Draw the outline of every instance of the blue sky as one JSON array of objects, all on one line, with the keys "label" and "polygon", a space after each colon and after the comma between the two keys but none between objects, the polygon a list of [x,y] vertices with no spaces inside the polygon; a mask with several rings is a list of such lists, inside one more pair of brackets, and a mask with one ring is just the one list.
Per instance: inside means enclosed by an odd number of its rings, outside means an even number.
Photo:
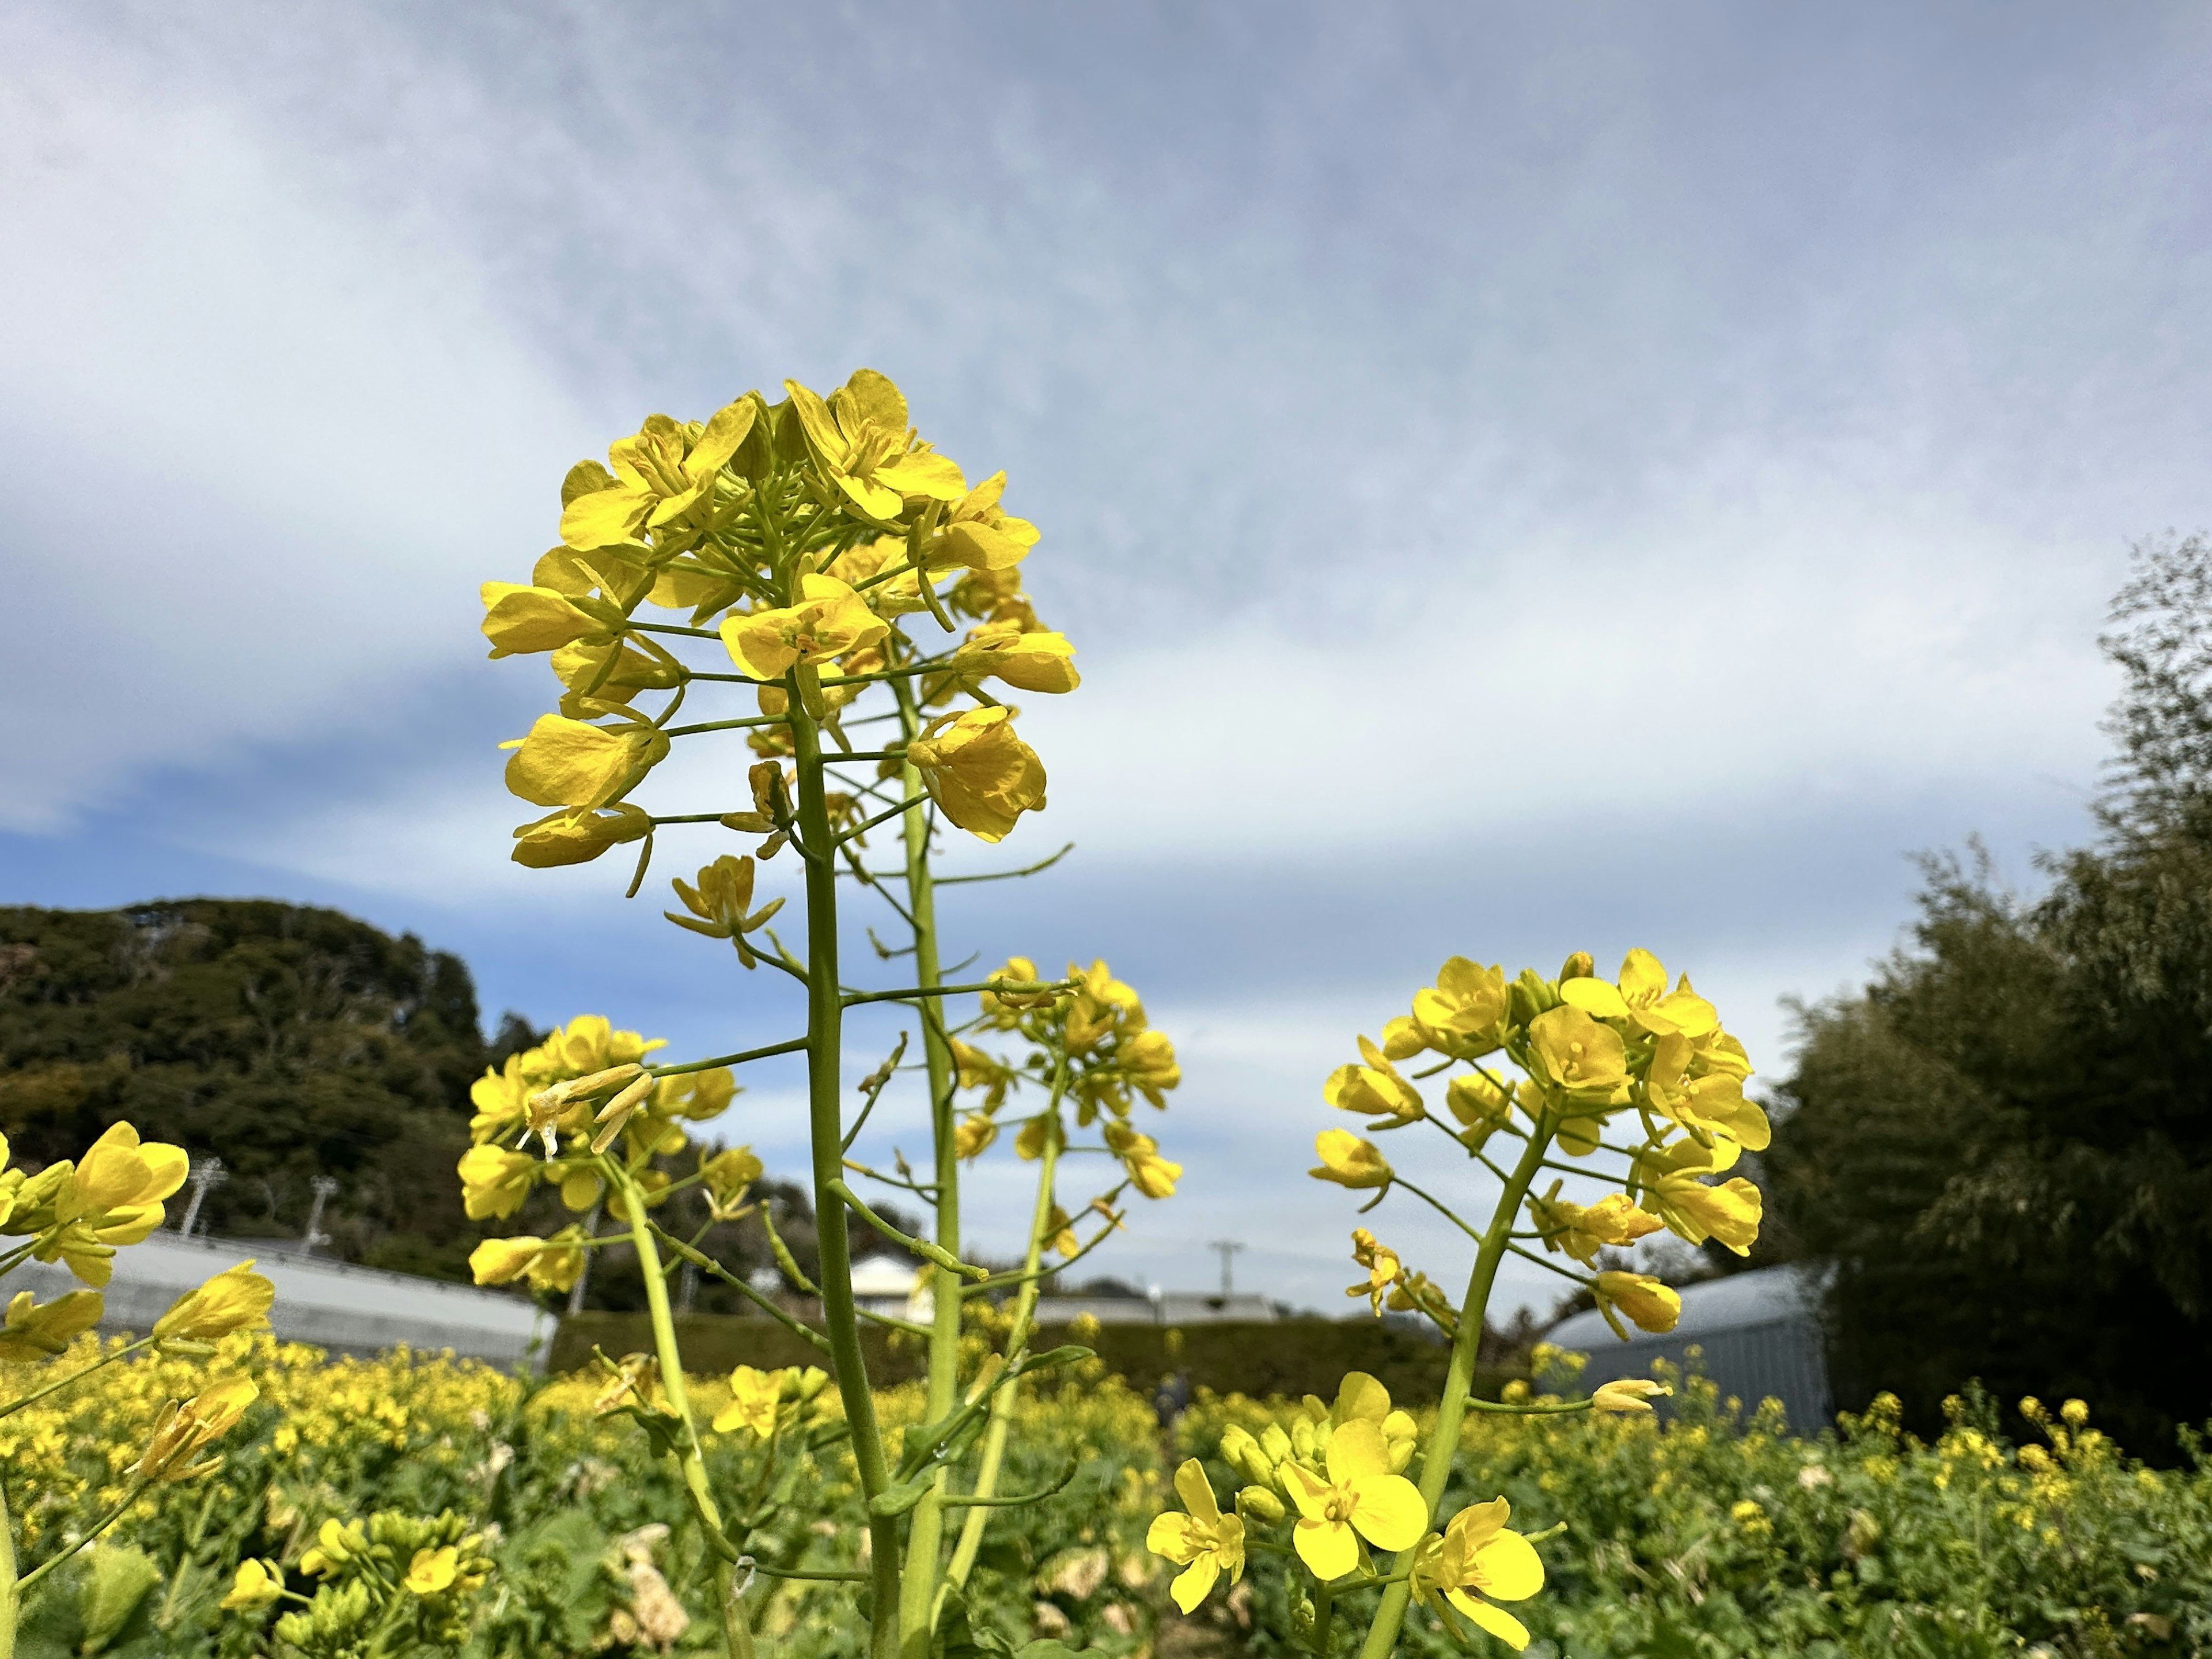
[{"label": "blue sky", "polygon": [[[1322,1075],[1456,951],[1516,968],[1644,944],[1698,979],[1770,1074],[1786,1068],[1785,996],[1822,997],[1857,981],[1909,917],[1911,853],[1982,832],[2023,884],[2033,850],[2082,837],[2112,684],[2093,638],[2133,538],[2211,521],[2212,269],[2206,258],[2212,21],[2191,7],[1312,6],[507,7],[27,4],[0,21],[0,432],[15,461],[0,511],[11,670],[0,682],[0,901],[94,905],[202,892],[330,902],[465,956],[490,1013],[603,1011],[702,1053],[783,1033],[793,1010],[600,869],[516,872],[495,745],[545,707],[542,670],[483,661],[475,584],[520,576],[552,538],[560,473],[656,410],[698,417],[748,386],[890,373],[928,434],[1044,530],[1029,585],[1079,647],[1084,690],[1024,719],[1052,773],[1051,807],[1006,852],[1079,851],[1037,883],[968,890],[952,921],[966,951],[1109,957],[1183,1047],[1187,1082],[1160,1133],[1188,1178],[1099,1263],[1139,1281],[1207,1283],[1212,1237],[1247,1239],[1239,1281],[1315,1306],[1335,1301],[1351,1205],[1304,1180]],[[799,1156],[792,1077],[764,1073],[726,1127],[778,1163]],[[1458,1246],[1420,1218],[1387,1211],[1383,1235],[1449,1279]],[[981,1238],[1009,1245],[1018,1172],[986,1172]],[[719,751],[679,775],[711,793]]]}]

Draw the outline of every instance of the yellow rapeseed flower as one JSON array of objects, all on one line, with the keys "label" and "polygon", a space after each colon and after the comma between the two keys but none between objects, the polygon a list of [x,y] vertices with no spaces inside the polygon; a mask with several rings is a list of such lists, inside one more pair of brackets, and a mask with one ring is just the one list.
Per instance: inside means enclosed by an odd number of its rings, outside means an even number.
[{"label": "yellow rapeseed flower", "polygon": [[1329,1437],[1325,1455],[1326,1479],[1300,1462],[1286,1463],[1281,1472],[1283,1481],[1300,1515],[1292,1540],[1301,1560],[1323,1582],[1332,1581],[1354,1570],[1359,1563],[1359,1539],[1385,1550],[1403,1550],[1417,1542],[1427,1528],[1428,1510],[1413,1483],[1390,1469],[1390,1452],[1381,1426],[1362,1417],[1338,1425]]},{"label": "yellow rapeseed flower", "polygon": [[1415,994],[1412,1020],[1423,1043],[1440,1053],[1470,1060],[1496,1049],[1502,1043],[1508,1006],[1507,982],[1501,966],[1482,967],[1467,957],[1454,956],[1440,968],[1436,985]]},{"label": "yellow rapeseed flower", "polygon": [[625,793],[669,752],[670,738],[652,725],[639,719],[615,726],[599,726],[550,714],[540,716],[526,738],[501,745],[514,750],[504,773],[507,787],[517,797],[544,806],[589,809],[610,805]]},{"label": "yellow rapeseed flower", "polygon": [[1364,1064],[1347,1064],[1334,1070],[1324,1082],[1323,1098],[1328,1104],[1349,1111],[1393,1119],[1393,1126],[1419,1121],[1425,1111],[1420,1094],[1400,1075],[1383,1052],[1363,1035],[1357,1040]]},{"label": "yellow rapeseed flower", "polygon": [[1325,1130],[1316,1136],[1316,1151],[1322,1165],[1309,1171],[1310,1176],[1355,1189],[1387,1187],[1394,1178],[1394,1171],[1378,1148],[1372,1143],[1341,1128]]},{"label": "yellow rapeseed flower", "polygon": [[[1626,1048],[1621,1036],[1577,1006],[1564,1005],[1538,1015],[1527,1027],[1532,1069],[1538,1079],[1561,1101],[1572,1107],[1606,1107],[1626,1103],[1628,1097]],[[1571,985],[1597,982],[1577,979]]]},{"label": "yellow rapeseed flower", "polygon": [[636,434],[610,446],[611,471],[586,461],[571,471],[561,525],[562,541],[568,548],[586,552],[635,540],[647,530],[659,528],[685,514],[710,495],[716,473],[732,459],[751,430],[757,414],[757,402],[748,396],[722,408],[693,436],[689,428],[664,415],[649,416]]},{"label": "yellow rapeseed flower", "polygon": [[237,1331],[264,1326],[276,1290],[270,1280],[252,1271],[254,1261],[250,1259],[221,1273],[177,1299],[155,1322],[151,1334],[157,1339],[212,1341]]},{"label": "yellow rapeseed flower", "polygon": [[1543,1234],[1547,1252],[1563,1251],[1586,1266],[1593,1265],[1601,1248],[1625,1246],[1663,1227],[1661,1218],[1638,1210],[1625,1193],[1609,1194],[1587,1206],[1559,1197],[1562,1183],[1556,1180],[1545,1195],[1530,1194],[1527,1204],[1536,1230]]},{"label": "yellow rapeseed flower", "polygon": [[35,1304],[32,1291],[18,1291],[9,1302],[0,1332],[0,1360],[27,1362],[42,1360],[63,1353],[77,1337],[97,1324],[103,1312],[103,1298],[97,1291],[72,1290],[44,1304]]},{"label": "yellow rapeseed flower", "polygon": [[511,853],[511,860],[530,868],[559,867],[593,860],[614,846],[641,839],[653,829],[651,816],[632,804],[618,803],[605,807],[561,808],[514,831],[516,844]]},{"label": "yellow rapeseed flower", "polygon": [[259,1395],[252,1380],[240,1376],[225,1379],[184,1402],[170,1401],[158,1419],[137,1468],[141,1478],[160,1484],[171,1484],[210,1473],[221,1465],[220,1456],[195,1463],[194,1458],[233,1428]]},{"label": "yellow rapeseed flower", "polygon": [[493,1145],[477,1145],[462,1155],[457,1168],[462,1182],[465,1212],[470,1219],[504,1218],[514,1214],[528,1197],[540,1170],[537,1159]]},{"label": "yellow rapeseed flower", "polygon": [[602,600],[566,594],[552,588],[488,580],[481,586],[481,598],[486,611],[481,630],[492,644],[491,658],[549,652],[584,641],[605,641],[621,622],[619,611]]},{"label": "yellow rapeseed flower", "polygon": [[777,681],[794,665],[817,666],[885,639],[890,627],[846,581],[815,573],[800,578],[799,604],[731,614],[719,629],[730,658],[741,672],[759,680]]},{"label": "yellow rapeseed flower", "polygon": [[1679,1318],[1681,1304],[1679,1294],[1652,1276],[1623,1271],[1609,1271],[1598,1274],[1592,1288],[1598,1310],[1618,1336],[1627,1339],[1619,1316],[1624,1314],[1641,1329],[1659,1334],[1672,1330]]},{"label": "yellow rapeseed flower", "polygon": [[1616,1413],[1650,1412],[1650,1400],[1672,1394],[1671,1387],[1647,1378],[1621,1378],[1601,1383],[1592,1394],[1593,1409],[1600,1412]]},{"label": "yellow rapeseed flower", "polygon": [[1173,1485],[1184,1504],[1185,1513],[1169,1512],[1154,1517],[1146,1534],[1146,1549],[1186,1569],[1171,1583],[1170,1595],[1185,1615],[1195,1611],[1225,1571],[1232,1585],[1240,1580],[1244,1564],[1244,1526],[1240,1516],[1222,1514],[1199,1461],[1190,1458],[1177,1468]]},{"label": "yellow rapeseed flower", "polygon": [[1541,1560],[1525,1536],[1505,1528],[1510,1505],[1502,1498],[1462,1510],[1413,1568],[1413,1584],[1415,1596],[1433,1608],[1445,1602],[1518,1652],[1527,1648],[1530,1634],[1519,1620],[1494,1604],[1498,1601],[1523,1601],[1541,1589],[1546,1579]]},{"label": "yellow rapeseed flower", "polygon": [[774,1432],[786,1374],[781,1370],[763,1372],[741,1364],[730,1376],[731,1401],[714,1417],[711,1425],[717,1432],[729,1432],[743,1427],[764,1440]]},{"label": "yellow rapeseed flower", "polygon": [[273,1560],[248,1559],[238,1565],[231,1589],[218,1604],[222,1609],[231,1611],[252,1611],[272,1604],[284,1595],[284,1577],[282,1567]]},{"label": "yellow rapeseed flower", "polygon": [[1042,762],[1014,731],[1012,709],[988,706],[937,718],[907,747],[907,760],[918,770],[925,788],[951,823],[987,842],[997,842],[1011,831],[1022,813],[1045,809],[1047,779]]},{"label": "yellow rapeseed flower", "polygon": [[416,1596],[428,1596],[451,1588],[458,1574],[459,1560],[457,1547],[448,1545],[434,1548],[425,1547],[416,1551],[403,1582],[403,1588]]},{"label": "yellow rapeseed flower", "polygon": [[862,368],[826,400],[796,381],[785,380],[785,387],[817,467],[863,518],[885,524],[899,518],[908,497],[955,503],[969,492],[957,465],[915,440],[904,398],[887,376]]},{"label": "yellow rapeseed flower", "polygon": [[1157,1200],[1171,1196],[1184,1166],[1159,1156],[1157,1142],[1151,1137],[1137,1132],[1118,1120],[1109,1120],[1103,1131],[1109,1148],[1121,1160],[1131,1180],[1146,1197]]}]

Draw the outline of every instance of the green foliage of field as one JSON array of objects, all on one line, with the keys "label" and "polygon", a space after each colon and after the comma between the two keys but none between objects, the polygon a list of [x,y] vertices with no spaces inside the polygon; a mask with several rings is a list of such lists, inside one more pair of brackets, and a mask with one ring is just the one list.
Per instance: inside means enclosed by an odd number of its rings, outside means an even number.
[{"label": "green foliage of field", "polygon": [[[1715,1659],[1743,1655],[1967,1659],[2032,1652],[2076,1659],[2212,1653],[2212,1470],[2147,1470],[2090,1430],[2008,1442],[1987,1402],[1964,1401],[1942,1438],[1923,1444],[1881,1414],[1821,1439],[1793,1438],[1692,1385],[1675,1420],[1480,1418],[1469,1425],[1447,1509],[1504,1493],[1524,1530],[1565,1521],[1567,1533],[1541,1546],[1550,1582],[1518,1611],[1538,1637],[1534,1659]],[[476,1607],[471,1656],[659,1653],[636,1624],[660,1583],[690,1621],[667,1651],[714,1650],[702,1550],[668,1463],[628,1421],[594,1418],[592,1380],[525,1384],[472,1364],[406,1357],[325,1365],[311,1350],[269,1346],[252,1361],[264,1392],[214,1478],[157,1492],[27,1610],[23,1658],[243,1656],[256,1650],[262,1623],[216,1607],[240,1559],[272,1556],[311,1589],[297,1563],[323,1521],[388,1509],[425,1516],[452,1508],[489,1529],[497,1570]],[[977,1623],[1012,1640],[1050,1635],[1109,1656],[1288,1656],[1298,1646],[1280,1561],[1255,1553],[1244,1584],[1183,1621],[1164,1599],[1168,1572],[1141,1547],[1151,1516],[1173,1503],[1165,1479],[1172,1458],[1200,1456],[1224,1498],[1237,1484],[1212,1452],[1224,1425],[1285,1419],[1292,1404],[1204,1395],[1164,1445],[1146,1399],[1097,1367],[1024,1407],[1012,1487],[1047,1487],[1074,1455],[1076,1479],[1056,1497],[998,1516],[971,1597]],[[115,1488],[114,1447],[141,1437],[164,1398],[195,1387],[193,1364],[129,1361],[0,1425],[0,1477],[18,1514],[27,1566],[59,1547],[72,1516]],[[849,1464],[834,1448],[787,1466],[779,1506],[747,1543],[763,1562],[809,1571],[841,1567],[817,1522],[857,1518]],[[768,1652],[846,1659],[862,1640],[854,1585],[763,1583],[752,1602]],[[763,1470],[757,1442],[742,1432],[710,1437],[708,1463],[719,1490],[752,1490]],[[1433,1659],[1450,1645],[1418,1611],[1400,1651]],[[913,1420],[917,1391],[902,1386],[882,1396],[892,1427]],[[33,1371],[8,1365],[0,1379],[12,1395]],[[698,1386],[709,1414],[723,1395],[710,1377]]]},{"label": "green foliage of field", "polygon": [[[1549,1580],[1540,1595],[1512,1607],[1535,1635],[1533,1659],[1734,1659],[1737,1656],[1806,1656],[1806,1659],[1988,1659],[2025,1652],[2077,1659],[2212,1653],[2212,1467],[2153,1470],[2124,1456],[2094,1428],[2008,1441],[1985,1396],[1954,1399],[1946,1432],[1926,1443],[1900,1429],[1893,1401],[1820,1438],[1790,1437],[1771,1412],[1742,1414],[1694,1379],[1674,1418],[1472,1418],[1443,1510],[1505,1495],[1518,1531],[1566,1523],[1566,1534],[1540,1546]],[[1310,1651],[1296,1632],[1282,1569],[1268,1559],[1249,1574],[1249,1591],[1200,1615],[1257,1656]],[[1178,1455],[1199,1455],[1224,1496],[1239,1483],[1212,1451],[1231,1421],[1255,1431],[1289,1415],[1282,1407],[1231,1399],[1206,1401],[1178,1426]],[[1415,1610],[1398,1651],[1427,1659],[1456,1650],[1426,1614]]]}]

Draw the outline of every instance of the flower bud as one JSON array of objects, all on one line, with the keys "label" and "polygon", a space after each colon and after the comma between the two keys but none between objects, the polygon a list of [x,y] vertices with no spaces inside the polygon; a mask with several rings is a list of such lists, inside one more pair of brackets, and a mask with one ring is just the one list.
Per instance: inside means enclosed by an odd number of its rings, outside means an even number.
[{"label": "flower bud", "polygon": [[1283,1500],[1267,1486],[1254,1485],[1240,1489],[1236,1498],[1236,1510],[1241,1516],[1268,1522],[1280,1522],[1288,1512]]},{"label": "flower bud", "polygon": [[1291,1445],[1297,1457],[1302,1461],[1310,1461],[1317,1455],[1316,1425],[1310,1419],[1301,1417],[1293,1422],[1290,1434]]},{"label": "flower bud", "polygon": [[1279,1465],[1291,1457],[1294,1449],[1287,1435],[1279,1425],[1270,1424],[1262,1431],[1259,1438],[1260,1449],[1271,1465]]}]

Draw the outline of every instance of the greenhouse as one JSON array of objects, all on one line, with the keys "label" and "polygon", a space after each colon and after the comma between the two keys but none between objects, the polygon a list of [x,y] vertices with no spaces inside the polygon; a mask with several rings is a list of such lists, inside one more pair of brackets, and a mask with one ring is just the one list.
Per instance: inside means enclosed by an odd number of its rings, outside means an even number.
[{"label": "greenhouse", "polygon": [[1820,1315],[1819,1275],[1795,1267],[1777,1267],[1681,1286],[1681,1314],[1672,1332],[1655,1335],[1630,1327],[1631,1339],[1620,1342],[1597,1310],[1574,1315],[1553,1328],[1545,1339],[1559,1348],[1588,1357],[1581,1381],[1585,1387],[1622,1377],[1649,1376],[1655,1359],[1699,1370],[1717,1385],[1723,1397],[1736,1397],[1749,1409],[1770,1396],[1780,1401],[1793,1428],[1807,1432],[1826,1425],[1834,1413]]}]

